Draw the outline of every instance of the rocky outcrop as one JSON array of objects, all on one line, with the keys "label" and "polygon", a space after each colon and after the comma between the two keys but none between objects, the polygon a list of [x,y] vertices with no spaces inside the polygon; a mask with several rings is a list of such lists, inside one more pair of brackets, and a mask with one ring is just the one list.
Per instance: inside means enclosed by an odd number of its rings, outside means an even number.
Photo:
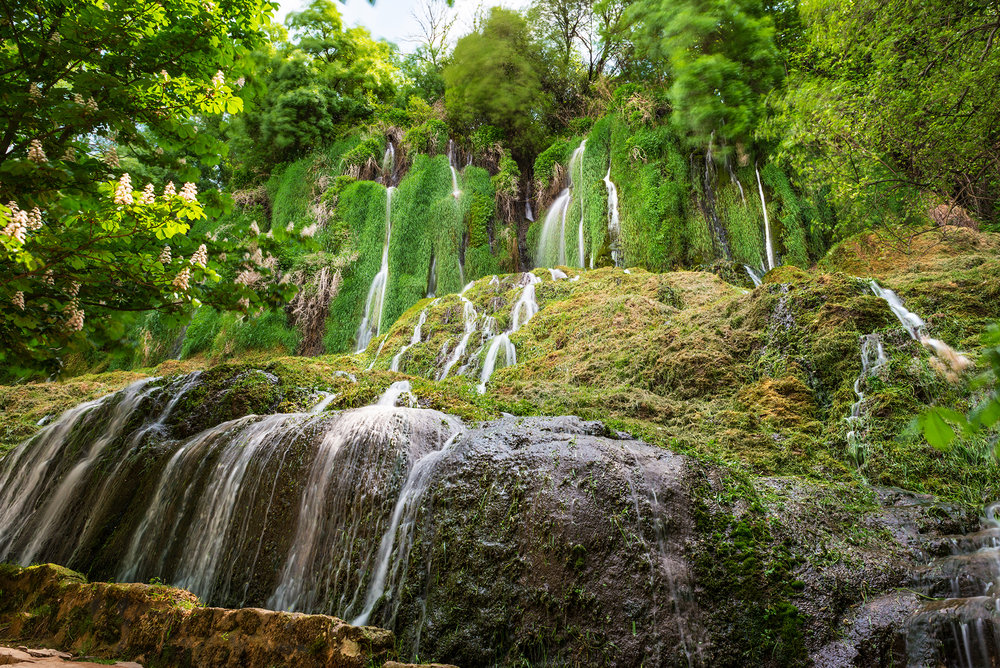
[{"label": "rocky outcrop", "polygon": [[378,628],[353,626],[330,616],[277,612],[252,608],[233,610],[202,607],[190,592],[160,585],[87,583],[81,575],[51,564],[20,569],[9,565],[0,568],[0,632],[4,637],[106,658],[129,658],[145,666],[263,668],[274,666],[361,668],[380,664],[393,653],[393,633]]}]

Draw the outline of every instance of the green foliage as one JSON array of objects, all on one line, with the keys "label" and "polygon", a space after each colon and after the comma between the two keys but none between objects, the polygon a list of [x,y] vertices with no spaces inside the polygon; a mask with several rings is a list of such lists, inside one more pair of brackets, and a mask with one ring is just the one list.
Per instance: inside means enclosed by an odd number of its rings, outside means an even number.
[{"label": "green foliage", "polygon": [[774,40],[774,26],[759,0],[683,0],[664,4],[657,0],[639,0],[628,9],[638,26],[636,45],[655,62],[662,61],[669,66],[673,81],[669,94],[673,107],[673,120],[690,146],[703,149],[713,143],[719,146],[715,153],[722,155],[740,142],[747,142],[764,112],[764,95],[780,81],[783,74]]},{"label": "green foliage", "polygon": [[448,145],[448,131],[446,122],[437,119],[431,119],[407,130],[404,136],[404,144],[408,153],[423,153],[440,152]]},{"label": "green foliage", "polygon": [[391,243],[389,249],[389,279],[383,313],[383,331],[387,329],[409,307],[427,294],[429,269],[434,248],[434,230],[436,226],[449,227],[448,220],[433,220],[430,212],[441,211],[435,205],[443,200],[457,211],[451,218],[451,226],[462,224],[459,204],[452,195],[451,174],[446,156],[418,155],[409,172],[400,184],[393,200]]},{"label": "green foliage", "polygon": [[290,13],[286,20],[293,39],[274,52],[257,54],[259,65],[250,81],[249,91],[260,93],[234,127],[231,135],[234,147],[247,167],[262,171],[275,164],[301,158],[309,151],[329,145],[343,126],[370,118],[378,102],[390,100],[395,94],[397,73],[391,48],[387,43],[373,40],[365,28],[345,28],[335,3],[328,0],[313,0],[304,11]]},{"label": "green foliage", "polygon": [[358,259],[347,270],[337,298],[331,303],[324,340],[324,347],[329,354],[349,351],[354,342],[358,325],[361,321],[369,285],[379,270],[386,229],[386,189],[381,185],[368,181],[357,181],[346,186],[340,195],[335,218],[343,222],[350,230],[350,239],[346,247],[358,254]]},{"label": "green foliage", "polygon": [[[222,265],[216,254],[236,245],[216,244],[189,229],[192,223],[224,212],[232,204],[220,198],[205,198],[206,208],[193,199],[193,183],[184,196],[146,197],[118,175],[119,151],[149,174],[171,165],[179,178],[196,182],[201,174],[194,165],[184,166],[178,156],[195,158],[204,166],[217,165],[228,150],[207,127],[212,116],[239,113],[244,107],[229,81],[243,74],[246,53],[264,44],[263,24],[270,6],[256,0],[219,4],[183,0],[163,7],[125,1],[112,4],[48,2],[12,8],[0,29],[5,47],[0,53],[0,82],[5,93],[0,100],[0,201],[14,201],[26,214],[0,207],[0,359],[7,373],[17,375],[56,370],[63,352],[108,345],[124,336],[124,322],[118,313],[149,309],[179,312],[195,300],[211,300],[222,307],[233,306],[241,299],[263,300],[252,291],[217,282]],[[204,241],[211,260],[203,267],[186,261]],[[158,260],[165,245],[171,245],[176,262],[170,267]],[[188,280],[176,279],[185,262]]]},{"label": "green foliage", "polygon": [[181,350],[181,358],[188,358],[197,354],[210,352],[222,325],[220,312],[206,306],[196,310],[186,331]]},{"label": "green foliage", "polygon": [[1000,422],[1000,324],[991,324],[983,340],[985,346],[981,358],[981,366],[983,370],[973,383],[973,387],[982,391],[984,395],[975,407],[966,414],[941,406],[931,408],[918,415],[917,425],[928,442],[938,450],[950,451],[959,434],[965,437],[972,437],[980,435],[990,435],[995,445],[994,457],[1000,460],[1000,445],[997,445],[995,428]]},{"label": "green foliage", "polygon": [[450,121],[459,131],[470,132],[482,124],[494,125],[503,132],[506,144],[518,155],[530,155],[543,137],[536,119],[546,113],[549,102],[541,87],[542,67],[541,50],[532,38],[527,23],[514,11],[494,7],[478,30],[460,39],[455,48],[451,62],[442,72],[447,86],[445,101]]},{"label": "green foliage", "polygon": [[928,204],[957,203],[982,222],[996,225],[1000,175],[995,130],[1000,112],[996,104],[1000,67],[1000,54],[994,38],[995,8],[982,2],[941,0],[920,3],[863,1],[846,4],[821,0],[801,4],[805,26],[777,120],[768,130],[768,137],[782,142],[782,157],[815,188],[827,187],[840,215],[839,236],[846,236],[861,227],[877,227],[887,222],[925,221]]},{"label": "green foliage", "polygon": [[547,188],[553,180],[555,166],[567,162],[574,147],[569,138],[563,138],[555,141],[535,158],[533,169],[534,179],[539,188]]}]

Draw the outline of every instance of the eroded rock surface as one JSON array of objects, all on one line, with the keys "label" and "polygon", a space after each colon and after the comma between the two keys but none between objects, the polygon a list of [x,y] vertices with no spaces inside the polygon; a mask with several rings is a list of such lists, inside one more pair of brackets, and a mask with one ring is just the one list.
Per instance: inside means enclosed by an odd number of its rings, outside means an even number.
[{"label": "eroded rock surface", "polygon": [[356,627],[330,616],[275,612],[258,609],[229,610],[199,606],[195,597],[186,591],[158,585],[87,583],[81,575],[50,564],[27,568],[0,567],[0,627],[4,636],[94,656],[134,659],[144,666],[262,668],[281,666],[361,668],[382,663],[393,651],[394,640],[391,632],[371,627]]}]

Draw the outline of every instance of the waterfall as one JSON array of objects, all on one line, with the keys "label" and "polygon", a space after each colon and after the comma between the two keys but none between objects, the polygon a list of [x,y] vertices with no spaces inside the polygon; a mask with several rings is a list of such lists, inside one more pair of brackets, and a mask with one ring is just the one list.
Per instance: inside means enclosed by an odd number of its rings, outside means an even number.
[{"label": "waterfall", "polygon": [[442,380],[447,377],[452,367],[461,359],[465,352],[470,337],[476,330],[478,315],[472,302],[463,295],[474,283],[468,283],[459,296],[463,303],[464,334],[459,343],[456,347],[446,365],[436,380]]},{"label": "waterfall", "polygon": [[439,301],[435,298],[430,304],[421,311],[419,316],[409,343],[403,346],[393,358],[391,363],[390,370],[397,372],[399,371],[399,364],[403,355],[407,349],[420,342],[422,326],[426,323],[428,309]]},{"label": "waterfall", "polygon": [[530,198],[525,199],[525,215],[526,219],[530,222],[534,222],[535,220],[533,212],[531,207]]},{"label": "waterfall", "polygon": [[395,171],[395,152],[394,145],[390,139],[387,143],[387,147],[382,160],[382,169],[383,175],[382,182],[387,186],[391,184]]},{"label": "waterfall", "polygon": [[906,329],[911,338],[930,350],[953,372],[961,372],[972,366],[972,362],[964,355],[956,351],[947,344],[940,340],[929,336],[926,329],[926,323],[916,314],[906,309],[898,295],[890,289],[881,287],[876,281],[870,280],[869,285],[873,293],[885,301],[902,326]]},{"label": "waterfall", "polygon": [[395,187],[387,187],[386,193],[385,237],[380,271],[374,277],[369,290],[363,318],[358,328],[356,354],[364,351],[368,346],[372,338],[380,333],[381,329],[385,295],[388,282],[389,268],[389,247],[391,236],[391,202]]},{"label": "waterfall", "polygon": [[548,268],[552,282],[560,279],[568,278],[567,274],[561,270],[557,268]]},{"label": "waterfall", "polygon": [[516,364],[516,350],[509,337],[527,323],[539,310],[535,295],[535,285],[542,280],[532,273],[528,272],[522,275],[523,286],[520,297],[512,309],[510,327],[507,331],[496,336],[491,341],[480,376],[480,382],[477,388],[480,395],[485,393],[487,384],[496,368],[499,354],[502,348],[504,353],[505,366]]},{"label": "waterfall", "polygon": [[436,295],[437,280],[436,273],[436,255],[432,256],[432,260],[429,272],[427,285],[428,285],[426,297],[429,298],[434,298]]},{"label": "waterfall", "polygon": [[578,254],[579,266],[586,269],[585,256],[585,250],[584,227],[585,222],[584,211],[584,207],[586,191],[583,174],[583,159],[586,143],[586,139],[584,139],[571,158],[571,172],[572,168],[573,159],[577,159],[579,163],[579,187],[581,192],[579,197],[580,205],[580,219],[578,231]]},{"label": "waterfall", "polygon": [[616,185],[610,179],[611,168],[609,164],[608,172],[604,178],[604,182],[608,193],[608,213],[609,217],[608,226],[609,235],[612,259],[615,266],[620,267],[624,265],[620,243],[620,222],[618,204],[618,197]]},{"label": "waterfall", "polygon": [[[84,403],[70,410],[0,462],[0,561],[4,554],[25,565],[31,563],[43,548],[61,537],[78,519],[71,502],[79,486],[93,470],[107,447],[121,436],[137,407],[150,395],[150,383],[158,379],[148,378],[136,382],[119,392],[101,399]],[[101,426],[98,437],[78,443],[81,457],[67,470],[58,470],[59,459],[71,434],[90,424]],[[30,512],[30,522],[18,521]],[[139,434],[134,440],[138,442],[144,434]],[[154,425],[164,418],[160,415]]]},{"label": "waterfall", "polygon": [[546,213],[541,232],[539,238],[535,261],[536,266],[559,265],[565,265],[565,247],[564,240],[560,243],[557,237],[561,235],[561,230],[565,225],[565,220],[571,200],[571,190],[567,188],[562,191]]},{"label": "waterfall", "polygon": [[535,296],[535,285],[540,282],[540,279],[532,273],[528,272],[522,275],[525,283],[522,289],[520,297],[512,309],[510,334],[516,332],[534,316],[538,312],[539,308]]},{"label": "waterfall", "polygon": [[756,270],[748,265],[744,265],[746,271],[749,276],[753,282],[754,287],[759,287],[762,283],[762,275]]},{"label": "waterfall", "polygon": [[[376,568],[368,588],[363,609],[351,624],[362,626],[367,625],[375,606],[386,593],[387,586],[397,582],[401,565],[407,562],[412,544],[417,512],[423,495],[428,486],[436,466],[446,455],[461,433],[456,431],[441,449],[427,453],[414,464],[409,473],[396,502],[389,525],[380,542],[378,553],[375,560]],[[396,557],[391,574],[389,568],[394,552],[393,548],[396,543],[397,530],[399,534],[398,546],[395,552]],[[397,607],[393,605],[393,613],[389,618],[391,627],[396,615],[395,611]],[[393,592],[390,585],[389,593]]]},{"label": "waterfall", "polygon": [[[582,159],[586,144],[585,138],[571,155],[568,168],[569,186],[562,191],[547,212],[539,238],[535,261],[536,266],[564,265],[568,263],[566,251],[566,223],[575,184],[573,174],[575,167],[579,165],[579,175],[582,187],[583,169]],[[581,192],[581,216],[578,239],[579,260],[581,268],[585,268],[584,258],[583,211],[583,195]]]},{"label": "waterfall", "polygon": [[411,408],[416,402],[415,398],[412,393],[412,388],[409,381],[397,381],[390,385],[380,398],[376,405],[383,407],[396,407],[401,397],[406,397]]},{"label": "waterfall", "polygon": [[887,364],[887,359],[881,339],[877,333],[861,336],[861,371],[854,383],[853,389],[857,399],[852,406],[851,413],[847,420],[851,427],[847,435],[847,439],[852,455],[859,464],[863,461],[862,444],[858,435],[859,424],[862,420],[862,411],[865,398],[863,390],[863,383]]},{"label": "waterfall", "polygon": [[[600,609],[612,610],[622,591],[642,602],[637,624],[649,632],[653,641],[626,649],[629,666],[651,656],[659,666],[675,662],[681,641],[686,648],[700,639],[697,609],[685,606],[690,588],[680,539],[661,545],[629,532],[625,542],[608,540],[607,526],[622,520],[622,490],[632,487],[637,498],[672,499],[680,514],[687,505],[685,459],[635,441],[594,435],[600,427],[571,418],[505,418],[472,427],[435,410],[395,407],[408,391],[405,382],[392,384],[376,405],[324,413],[330,394],[306,412],[243,416],[215,423],[211,406],[230,406],[227,393],[247,390],[241,379],[250,373],[277,387],[278,379],[258,370],[220,379],[211,372],[166,381],[150,379],[72,409],[0,459],[0,531],[4,532],[0,561],[16,558],[43,528],[50,538],[40,543],[33,560],[60,563],[100,580],[146,582],[153,578],[188,587],[208,605],[326,614],[394,630],[403,651],[457,659],[460,652],[468,665],[490,665],[494,646],[453,646],[454,634],[491,638],[497,627],[493,616],[461,608],[477,596],[530,602],[539,585],[561,592],[584,586]],[[573,605],[566,620],[593,634],[611,626]],[[547,565],[541,581],[526,583],[501,577],[525,565]],[[64,500],[65,522],[46,530],[40,521],[57,498]],[[99,461],[62,491],[67,472],[94,456],[91,447],[100,447]],[[589,554],[583,566],[550,557],[586,545]],[[531,618],[547,608],[540,600],[524,623],[513,620],[519,638],[534,634]],[[568,480],[589,470],[594,484],[553,487],[552,480]],[[634,484],[628,453],[635,449],[647,481]],[[494,337],[497,365],[512,353],[507,336]],[[625,640],[631,613],[614,613],[618,638]],[[606,563],[613,563],[620,591],[605,591]],[[542,545],[532,538],[540,532],[553,538]]]},{"label": "waterfall", "polygon": [[755,163],[755,169],[757,180],[759,193],[764,220],[765,234],[765,243],[767,258],[768,270],[774,269],[775,265],[775,257],[772,240],[766,203],[760,174]]},{"label": "waterfall", "polygon": [[906,639],[907,666],[957,666],[961,668],[987,668],[1000,665],[1000,518],[1000,501],[985,507],[981,530],[969,534],[951,537],[951,554],[936,558],[920,573],[915,584],[924,596],[920,608],[907,620]]},{"label": "waterfall", "polygon": [[454,165],[454,154],[453,141],[449,138],[448,153],[449,168],[451,172],[452,182],[452,196],[457,200],[461,194],[458,184],[457,171]]}]

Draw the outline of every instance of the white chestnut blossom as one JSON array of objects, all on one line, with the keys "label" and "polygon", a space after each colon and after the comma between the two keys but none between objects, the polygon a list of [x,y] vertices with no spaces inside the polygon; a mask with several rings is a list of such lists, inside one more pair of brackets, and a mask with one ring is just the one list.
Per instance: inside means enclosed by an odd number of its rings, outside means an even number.
[{"label": "white chestnut blossom", "polygon": [[258,236],[260,235],[260,231],[259,227],[256,222],[257,221],[252,221],[250,227],[250,231],[254,236]]},{"label": "white chestnut blossom", "polygon": [[27,225],[29,230],[34,231],[41,229],[42,225],[42,215],[40,210],[36,205],[28,215],[27,220]]},{"label": "white chestnut blossom", "polygon": [[178,292],[183,292],[188,290],[190,277],[190,267],[185,267],[177,274],[172,283],[172,287]]},{"label": "white chestnut blossom", "polygon": [[65,307],[63,311],[68,317],[66,323],[66,328],[71,331],[82,331],[84,324],[84,312],[79,307],[78,301],[74,299]]},{"label": "white chestnut blossom", "polygon": [[199,266],[203,268],[207,266],[208,256],[207,248],[205,244],[201,244],[195,254],[190,258],[190,264]]},{"label": "white chestnut blossom", "polygon": [[116,147],[112,145],[106,149],[102,157],[102,161],[109,167],[115,169],[120,166],[119,156],[118,156]]},{"label": "white chestnut blossom", "polygon": [[48,161],[42,146],[41,141],[37,139],[32,139],[29,145],[28,154],[29,160],[38,164],[42,164]]},{"label": "white chestnut blossom", "polygon": [[116,188],[114,199],[114,203],[117,205],[131,205],[134,201],[132,191],[132,187],[130,175],[124,172]]},{"label": "white chestnut blossom", "polygon": [[168,265],[171,261],[171,247],[167,244],[162,250],[158,260],[162,265]]},{"label": "white chestnut blossom", "polygon": [[171,197],[176,195],[176,190],[174,185],[172,181],[171,181],[165,186],[163,195],[165,199],[166,198]]},{"label": "white chestnut blossom", "polygon": [[140,203],[144,205],[149,205],[155,202],[155,193],[154,188],[152,183],[148,183],[145,187],[142,194],[140,198]]},{"label": "white chestnut blossom", "polygon": [[224,85],[225,81],[224,73],[219,69],[212,79],[212,83],[214,87],[219,88]]},{"label": "white chestnut blossom", "polygon": [[21,245],[25,242],[29,225],[28,214],[24,211],[19,209],[14,212],[10,223],[3,229],[2,234],[17,240]]},{"label": "white chestnut blossom", "polygon": [[23,311],[25,308],[25,304],[24,295],[23,291],[18,291],[12,296],[11,301],[14,306]]},{"label": "white chestnut blossom", "polygon": [[38,87],[33,84],[29,84],[29,97],[34,101],[39,101],[43,98],[41,92]]},{"label": "white chestnut blossom", "polygon": [[188,201],[195,201],[197,193],[197,188],[195,184],[190,182],[186,182],[179,193],[180,197]]}]

